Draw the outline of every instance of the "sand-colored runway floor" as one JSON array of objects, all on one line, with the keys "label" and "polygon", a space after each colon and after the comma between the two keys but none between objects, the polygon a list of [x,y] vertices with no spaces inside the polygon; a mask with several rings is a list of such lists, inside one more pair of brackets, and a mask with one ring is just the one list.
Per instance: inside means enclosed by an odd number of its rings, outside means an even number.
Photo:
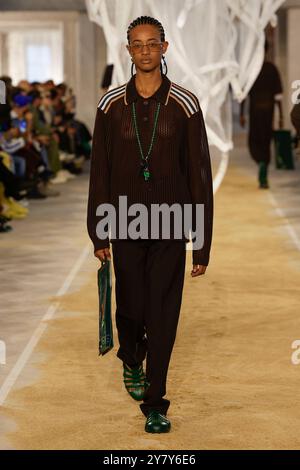
[{"label": "sand-colored runway floor", "polygon": [[283,222],[268,199],[267,191],[259,191],[252,179],[231,163],[228,172],[215,198],[215,220],[211,262],[204,277],[191,278],[191,253],[187,252],[187,265],[183,300],[177,337],[169,370],[167,396],[172,401],[168,415],[172,423],[171,433],[164,435],[152,435],[144,432],[144,418],[137,403],[132,400],[123,388],[121,363],[116,356],[117,345],[116,332],[114,350],[100,358],[97,351],[98,319],[98,302],[96,286],[96,259],[83,285],[63,297],[58,310],[31,356],[25,369],[32,370],[32,380],[12,390],[0,412],[0,418],[7,428],[5,438],[11,447],[17,449],[289,449],[300,448],[300,367],[291,363],[292,342],[300,337],[300,253],[293,244],[284,227]]}]

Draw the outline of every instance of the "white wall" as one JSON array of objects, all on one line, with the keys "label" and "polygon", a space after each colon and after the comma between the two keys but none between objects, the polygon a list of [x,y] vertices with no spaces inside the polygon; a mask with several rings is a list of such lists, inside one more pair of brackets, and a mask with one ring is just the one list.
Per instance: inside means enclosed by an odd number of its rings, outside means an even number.
[{"label": "white wall", "polygon": [[76,94],[78,98],[78,117],[88,123],[91,129],[92,128],[97,107],[100,96],[100,87],[101,77],[106,64],[106,49],[104,36],[100,27],[90,21],[85,13],[78,14],[77,31],[77,41],[78,59],[76,62],[77,90]]}]

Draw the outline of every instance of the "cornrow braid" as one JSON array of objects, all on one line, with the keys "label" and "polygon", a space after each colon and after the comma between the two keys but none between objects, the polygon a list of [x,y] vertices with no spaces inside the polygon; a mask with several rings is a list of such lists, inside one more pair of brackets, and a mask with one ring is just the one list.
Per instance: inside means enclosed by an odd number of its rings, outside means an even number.
[{"label": "cornrow braid", "polygon": [[139,25],[147,24],[156,26],[159,30],[160,34],[160,38],[163,43],[165,40],[165,34],[164,29],[161,23],[156,19],[152,17],[148,16],[140,16],[130,23],[130,24],[127,31],[127,35],[128,45],[130,42],[130,31],[135,27]]}]

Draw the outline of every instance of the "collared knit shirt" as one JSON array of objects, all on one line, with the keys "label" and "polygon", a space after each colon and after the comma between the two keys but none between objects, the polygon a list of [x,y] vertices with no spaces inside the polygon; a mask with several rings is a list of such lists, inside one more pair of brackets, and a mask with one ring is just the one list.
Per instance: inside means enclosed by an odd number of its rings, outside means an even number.
[{"label": "collared knit shirt", "polygon": [[[120,195],[127,196],[128,204],[141,203],[148,207],[154,204],[191,204],[194,209],[196,204],[204,204],[204,243],[202,249],[193,249],[193,263],[207,265],[209,262],[213,222],[213,196],[211,163],[206,131],[202,113],[197,97],[190,91],[170,81],[166,76],[162,76],[162,84],[151,97],[145,98],[140,95],[135,86],[135,74],[128,82],[105,93],[100,100],[97,110],[93,135],[91,161],[87,220],[88,232],[96,250],[107,248],[114,238],[99,239],[95,229],[102,216],[95,215],[99,204],[110,203],[117,208]],[[136,109],[137,123],[144,155],[147,153],[151,140],[157,103],[161,103],[153,147],[149,158],[150,180],[146,182],[141,174],[141,158],[134,126],[132,105],[134,101]]]}]

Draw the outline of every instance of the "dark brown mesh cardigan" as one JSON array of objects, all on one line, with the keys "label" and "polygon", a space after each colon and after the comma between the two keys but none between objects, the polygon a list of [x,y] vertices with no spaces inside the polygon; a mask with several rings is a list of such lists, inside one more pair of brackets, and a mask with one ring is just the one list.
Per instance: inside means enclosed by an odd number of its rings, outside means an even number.
[{"label": "dark brown mesh cardigan", "polygon": [[[129,82],[106,93],[101,99],[98,106],[94,128],[91,161],[87,222],[88,232],[96,250],[109,247],[109,241],[114,242],[116,238],[99,239],[96,233],[96,227],[101,217],[96,215],[96,210],[99,205],[105,203],[113,204],[118,215],[118,203],[120,195],[127,195],[127,204],[141,203],[150,208],[151,204],[178,203],[182,206],[188,203],[192,204],[193,210],[192,228],[195,228],[195,204],[204,204],[204,243],[202,249],[193,249],[193,264],[208,265],[211,245],[213,221],[213,194],[210,155],[202,112],[197,98],[193,93],[174,83],[164,76],[160,87],[151,97],[145,98],[139,95],[135,86],[135,75]],[[141,160],[132,117],[132,102],[135,102],[138,127],[144,154],[146,154],[150,144],[157,102],[161,103],[155,140],[149,160],[149,166],[152,178],[146,182],[141,175]],[[171,222],[171,240],[173,235],[173,227]],[[183,235],[182,239],[187,240],[187,237]]]}]

